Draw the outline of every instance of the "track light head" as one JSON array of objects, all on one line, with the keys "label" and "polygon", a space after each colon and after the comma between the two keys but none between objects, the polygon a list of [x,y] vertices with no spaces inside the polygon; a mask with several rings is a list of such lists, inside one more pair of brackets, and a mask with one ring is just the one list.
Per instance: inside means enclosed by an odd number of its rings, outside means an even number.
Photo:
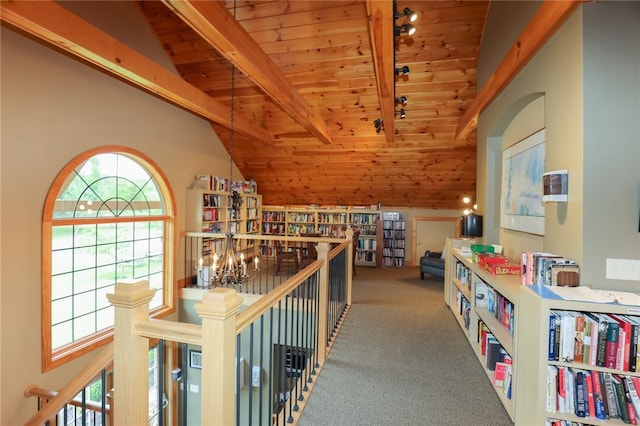
[{"label": "track light head", "polygon": [[395,68],[395,75],[405,75],[409,74],[410,70],[409,66],[405,65],[400,68]]},{"label": "track light head", "polygon": [[416,31],[416,29],[413,25],[409,24],[404,24],[400,26],[395,26],[395,36],[400,36],[403,32],[410,36],[414,35]]},{"label": "track light head", "polygon": [[378,118],[379,119],[374,120],[374,125],[376,129],[376,133],[380,133],[384,128],[384,124],[382,120]]},{"label": "track light head", "polygon": [[401,104],[402,106],[406,106],[408,102],[408,100],[406,96],[402,96],[398,98],[395,98],[395,103],[397,104]]},{"label": "track light head", "polygon": [[401,18],[399,17],[405,16],[408,18],[409,22],[414,22],[418,19],[418,14],[407,7],[405,7],[401,13],[396,13],[395,18],[396,19]]},{"label": "track light head", "polygon": [[399,111],[395,111],[396,115],[399,115],[401,119],[404,119],[406,117],[406,113],[403,107]]}]

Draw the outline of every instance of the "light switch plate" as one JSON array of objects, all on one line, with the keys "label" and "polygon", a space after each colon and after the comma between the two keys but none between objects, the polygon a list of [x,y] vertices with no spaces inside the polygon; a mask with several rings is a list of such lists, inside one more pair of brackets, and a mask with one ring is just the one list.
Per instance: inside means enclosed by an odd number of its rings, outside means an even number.
[{"label": "light switch plate", "polygon": [[618,259],[608,258],[606,261],[606,278],[608,279],[629,280],[640,281],[640,260],[630,259]]}]

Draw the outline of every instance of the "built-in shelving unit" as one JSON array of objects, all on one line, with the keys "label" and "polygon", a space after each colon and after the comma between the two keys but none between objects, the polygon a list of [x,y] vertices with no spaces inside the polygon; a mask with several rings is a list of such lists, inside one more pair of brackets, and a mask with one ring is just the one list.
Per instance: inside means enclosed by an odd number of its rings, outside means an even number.
[{"label": "built-in shelving unit", "polygon": [[517,366],[519,362],[517,343],[517,327],[520,320],[519,309],[520,305],[519,298],[520,283],[519,276],[493,275],[479,266],[461,252],[460,247],[469,247],[469,242],[465,240],[448,238],[446,247],[445,300],[468,340],[476,356],[494,387],[499,398],[512,420],[516,419],[515,399],[518,387]]},{"label": "built-in shelving unit", "polygon": [[[593,359],[593,354],[584,356],[585,351],[599,350],[588,334],[576,336],[576,328],[571,329],[572,322],[579,323],[580,316],[588,321],[597,316],[613,322],[611,315],[622,315],[637,323],[640,319],[640,306],[623,305],[618,303],[601,303],[563,299],[545,286],[523,287],[520,296],[520,314],[523,320],[519,324],[519,333],[527,337],[518,340],[519,363],[516,369],[519,381],[526,384],[526,395],[516,400],[516,411],[519,418],[528,419],[531,424],[544,424],[548,420],[562,420],[594,425],[620,425],[628,423],[621,418],[598,418],[589,414],[588,406],[586,416],[560,408],[556,395],[558,389],[553,386],[559,374],[570,374],[582,371],[592,376],[592,383],[598,376],[602,381],[608,374],[622,378],[640,378],[640,373],[622,365],[598,365],[598,361]],[[567,341],[573,349],[576,342],[582,346],[583,355],[581,360],[573,351],[573,359],[564,357],[562,351],[558,357],[550,346],[555,339],[556,330],[569,334]],[[623,352],[616,352],[617,361],[623,360],[627,355]],[[560,323],[554,324],[555,319],[564,318],[565,330]],[[607,393],[601,386],[602,393]],[[601,396],[606,400],[606,394]],[[584,336],[590,337],[585,341]]]}]

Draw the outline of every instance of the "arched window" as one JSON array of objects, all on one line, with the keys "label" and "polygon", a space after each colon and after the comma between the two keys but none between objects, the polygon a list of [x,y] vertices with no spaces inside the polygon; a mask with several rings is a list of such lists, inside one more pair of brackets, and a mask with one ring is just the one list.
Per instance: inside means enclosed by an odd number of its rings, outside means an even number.
[{"label": "arched window", "polygon": [[158,289],[149,306],[154,315],[174,310],[172,276],[174,209],[173,197],[163,174],[150,160],[128,148],[120,147],[105,147],[85,153],[70,162],[56,178],[48,194],[43,214],[43,275],[42,308],[43,371],[48,370],[107,342],[112,336],[114,316],[106,295],[114,292],[114,283],[126,280],[148,280],[151,288]]}]

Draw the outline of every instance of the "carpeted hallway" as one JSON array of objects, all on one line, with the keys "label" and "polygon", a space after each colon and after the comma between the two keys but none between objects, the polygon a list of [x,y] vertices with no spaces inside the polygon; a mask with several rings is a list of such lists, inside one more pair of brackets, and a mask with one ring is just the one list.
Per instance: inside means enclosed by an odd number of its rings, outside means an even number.
[{"label": "carpeted hallway", "polygon": [[330,425],[334,426],[377,425],[513,425],[494,391],[481,366],[448,308],[444,304],[442,279],[427,277],[421,282],[417,267],[379,269],[359,267],[354,281],[353,304],[298,423],[303,426]]}]

